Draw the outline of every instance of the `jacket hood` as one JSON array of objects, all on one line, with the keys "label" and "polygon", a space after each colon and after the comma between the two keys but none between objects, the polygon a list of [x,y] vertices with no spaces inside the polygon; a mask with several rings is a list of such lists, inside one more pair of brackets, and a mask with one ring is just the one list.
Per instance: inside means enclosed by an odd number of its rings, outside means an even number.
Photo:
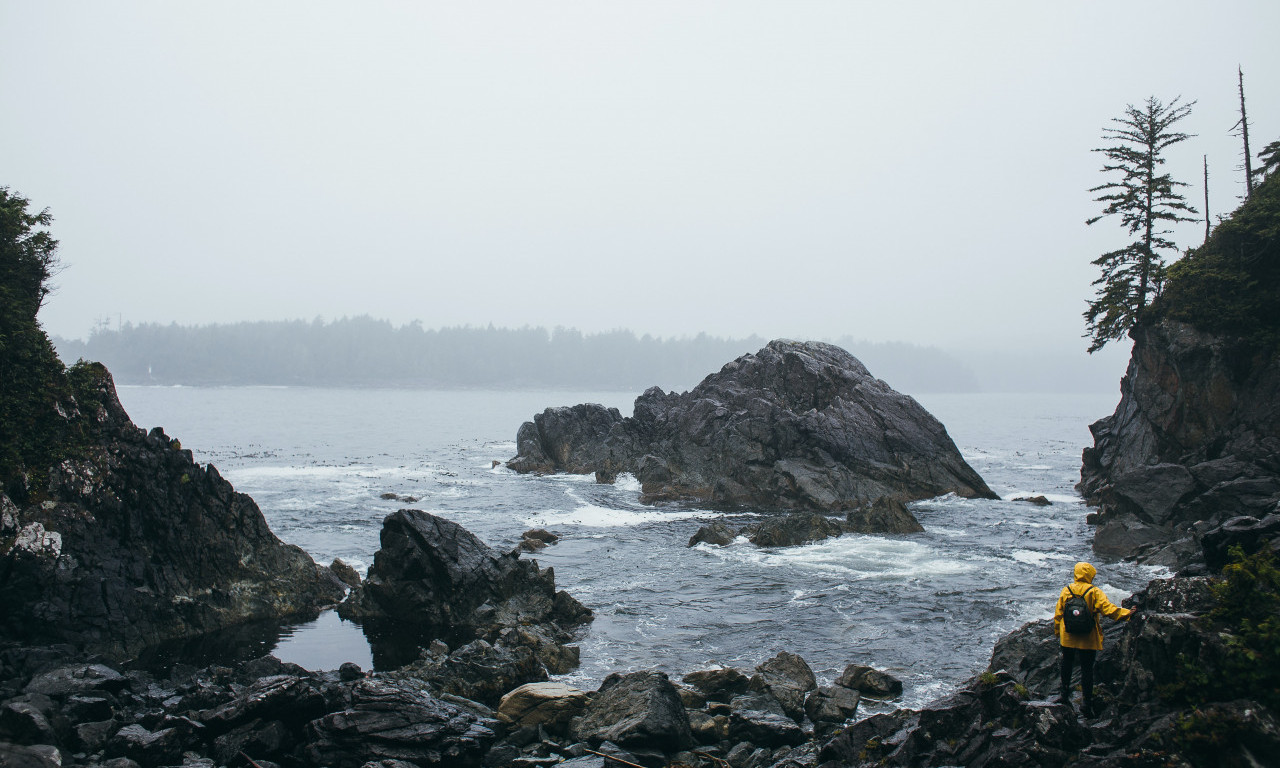
[{"label": "jacket hood", "polygon": [[1097,573],[1096,568],[1089,563],[1085,562],[1078,562],[1074,567],[1074,578],[1078,581],[1091,584],[1093,579]]}]

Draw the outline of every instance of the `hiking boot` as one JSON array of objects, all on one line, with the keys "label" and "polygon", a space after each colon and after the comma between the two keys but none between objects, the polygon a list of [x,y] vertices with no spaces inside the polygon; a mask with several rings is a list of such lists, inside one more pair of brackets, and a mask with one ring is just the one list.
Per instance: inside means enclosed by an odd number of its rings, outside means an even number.
[{"label": "hiking boot", "polygon": [[1088,718],[1094,718],[1098,715],[1094,706],[1094,702],[1090,699],[1086,699],[1083,703],[1081,710],[1082,716]]},{"label": "hiking boot", "polygon": [[1054,703],[1066,705],[1071,705],[1071,693],[1069,689],[1062,689],[1057,697],[1054,701]]}]

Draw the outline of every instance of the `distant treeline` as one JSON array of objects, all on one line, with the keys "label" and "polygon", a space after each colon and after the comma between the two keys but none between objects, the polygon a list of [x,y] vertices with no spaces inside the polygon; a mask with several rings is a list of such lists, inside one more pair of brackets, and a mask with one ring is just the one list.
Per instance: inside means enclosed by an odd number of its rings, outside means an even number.
[{"label": "distant treeline", "polygon": [[[60,356],[69,363],[81,358],[105,363],[120,384],[367,386],[446,388],[551,388],[640,390],[656,385],[669,390],[686,390],[733,358],[762,348],[767,340],[757,337],[729,339],[705,335],[663,339],[624,330],[587,334],[571,329],[468,327],[425,329],[417,322],[397,327],[366,316],[332,321],[272,321],[194,326],[126,323],[115,329],[96,329],[86,341],[54,338]],[[903,392],[964,392],[978,389],[973,374],[960,362],[937,349],[897,343],[870,343],[844,339],[835,341],[863,361],[872,373]]]}]

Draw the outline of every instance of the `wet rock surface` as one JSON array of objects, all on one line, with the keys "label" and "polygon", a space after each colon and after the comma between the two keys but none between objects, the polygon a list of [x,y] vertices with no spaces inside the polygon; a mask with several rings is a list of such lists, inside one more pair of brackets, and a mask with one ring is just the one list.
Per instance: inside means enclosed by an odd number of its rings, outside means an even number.
[{"label": "wet rock surface", "polygon": [[[591,612],[565,592],[556,590],[553,569],[541,569],[535,561],[521,559],[516,552],[503,554],[493,550],[459,524],[416,510],[401,510],[387,516],[381,534],[381,546],[364,582],[353,589],[338,609],[341,616],[362,622],[377,651],[378,637],[416,636],[424,647],[434,638],[453,651],[443,658],[423,657],[413,667],[426,679],[475,680],[476,689],[459,694],[495,703],[502,695],[520,683],[545,680],[548,671],[564,674],[577,665],[577,647],[566,647],[580,626],[591,620]],[[448,670],[469,669],[469,674]]]},{"label": "wet rock surface", "polygon": [[7,649],[0,657],[0,757],[24,765],[248,765],[246,757],[261,765],[413,766],[595,766],[614,765],[777,768],[865,766],[1018,765],[1058,766],[1207,765],[1269,765],[1280,749],[1280,722],[1269,705],[1251,697],[1248,686],[1223,689],[1190,705],[1167,687],[1199,668],[1211,683],[1231,664],[1230,628],[1211,617],[1216,601],[1209,576],[1157,580],[1125,602],[1136,614],[1129,622],[1109,623],[1096,674],[1097,713],[1083,714],[1078,693],[1069,703],[1056,700],[1059,649],[1049,621],[1032,622],[998,642],[988,671],[920,710],[895,710],[857,720],[861,696],[853,686],[898,691],[889,676],[866,665],[850,664],[834,685],[821,685],[802,658],[783,651],[748,673],[728,667],[690,672],[679,689],[660,671],[610,675],[595,692],[548,682],[517,685],[493,707],[446,690],[447,679],[427,680],[405,671],[365,674],[358,669],[316,673],[266,657],[231,667],[175,668],[163,677],[67,656],[56,648]]},{"label": "wet rock surface", "polygon": [[1236,517],[1247,516],[1260,520],[1280,510],[1280,359],[1241,340],[1205,333],[1183,323],[1165,321],[1133,329],[1134,348],[1115,413],[1091,425],[1095,445],[1084,450],[1079,489],[1090,504],[1098,507],[1095,550],[1109,556],[1138,558],[1178,568],[1200,559],[1200,535]]},{"label": "wet rock surface", "polygon": [[68,447],[68,457],[51,467],[32,469],[48,472],[47,497],[20,504],[0,492],[0,616],[0,641],[19,643],[69,643],[119,658],[165,640],[197,635],[244,622],[314,614],[319,607],[340,601],[344,585],[298,547],[284,544],[271,532],[254,500],[233,488],[212,465],[203,465],[158,427],[146,433],[133,424],[118,401],[109,372],[96,366],[96,401],[65,417],[93,424],[93,437],[87,445]]},{"label": "wet rock surface", "polygon": [[640,480],[645,501],[677,501],[783,510],[848,511],[886,497],[906,501],[954,492],[961,496],[994,498],[994,494],[961,457],[942,425],[918,404],[869,374],[862,364],[839,347],[815,342],[773,341],[759,352],[736,359],[683,395],[652,388],[636,399],[634,416],[623,418],[617,410],[589,404],[548,409],[517,430],[517,455],[507,465],[519,472],[594,472],[604,482],[622,472],[631,472]]}]

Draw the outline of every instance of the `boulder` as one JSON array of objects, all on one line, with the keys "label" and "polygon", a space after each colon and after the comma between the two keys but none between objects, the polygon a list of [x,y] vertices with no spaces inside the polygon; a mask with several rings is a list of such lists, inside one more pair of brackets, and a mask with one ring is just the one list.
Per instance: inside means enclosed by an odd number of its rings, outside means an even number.
[{"label": "boulder", "polygon": [[750,682],[751,690],[769,694],[778,701],[786,714],[798,723],[803,721],[805,713],[804,706],[806,695],[817,688],[817,681],[810,667],[800,656],[782,650],[775,656],[757,666]]},{"label": "boulder", "polygon": [[483,718],[428,695],[412,682],[387,679],[368,678],[353,684],[349,706],[313,720],[307,727],[305,754],[309,763],[337,768],[358,768],[371,761],[398,760],[412,765],[469,768],[480,765],[484,753],[495,738],[496,721]]},{"label": "boulder", "polygon": [[736,697],[730,702],[729,731],[730,739],[767,747],[795,746],[806,740],[804,732],[793,718],[786,713],[778,700],[768,693],[755,693]]},{"label": "boulder", "polygon": [[482,638],[494,643],[502,631],[513,627],[538,628],[549,642],[564,643],[571,639],[574,629],[591,619],[591,612],[566,593],[556,591],[553,569],[540,569],[536,562],[497,553],[457,523],[417,510],[400,510],[386,517],[381,534],[381,546],[363,584],[353,590],[338,608],[340,615],[374,628],[409,629],[424,638],[441,637],[459,644]]},{"label": "boulder", "polygon": [[698,689],[710,700],[722,702],[728,702],[734,697],[748,692],[751,679],[735,668],[724,667],[714,669],[691,672],[683,677],[681,681]]},{"label": "boulder", "polygon": [[497,710],[499,720],[510,726],[541,726],[552,732],[564,732],[570,721],[584,710],[590,698],[585,692],[562,683],[540,682],[522,685],[503,696],[500,701]]},{"label": "boulder", "polygon": [[857,691],[841,686],[820,686],[808,696],[805,702],[805,713],[814,724],[823,732],[830,732],[832,726],[842,724],[856,716],[860,696]]},{"label": "boulder", "polygon": [[687,393],[674,395],[653,387],[636,400],[633,417],[622,418],[616,409],[587,405],[546,410],[517,430],[517,455],[507,465],[519,472],[632,472],[642,484],[642,500],[841,513],[886,497],[909,501],[953,492],[964,497],[996,498],[979,476],[965,463],[941,424],[910,398],[893,391],[844,350],[826,343],[778,341],[729,363]]},{"label": "boulder", "polygon": [[887,673],[868,666],[852,664],[847,666],[836,682],[837,685],[856,690],[866,697],[883,699],[899,697],[903,690],[902,682],[893,676]]},{"label": "boulder", "polygon": [[663,672],[643,671],[623,675],[614,674],[607,677],[579,720],[574,723],[573,732],[577,738],[595,744],[608,741],[629,749],[655,749],[673,753],[691,746],[693,742],[688,716],[674,687]]},{"label": "boulder", "polygon": [[504,694],[526,684],[547,681],[547,669],[540,663],[532,650],[527,647],[494,646],[483,640],[475,640],[457,649],[444,658],[426,657],[401,669],[402,674],[429,683],[436,690],[480,702],[488,706],[497,706]]}]

